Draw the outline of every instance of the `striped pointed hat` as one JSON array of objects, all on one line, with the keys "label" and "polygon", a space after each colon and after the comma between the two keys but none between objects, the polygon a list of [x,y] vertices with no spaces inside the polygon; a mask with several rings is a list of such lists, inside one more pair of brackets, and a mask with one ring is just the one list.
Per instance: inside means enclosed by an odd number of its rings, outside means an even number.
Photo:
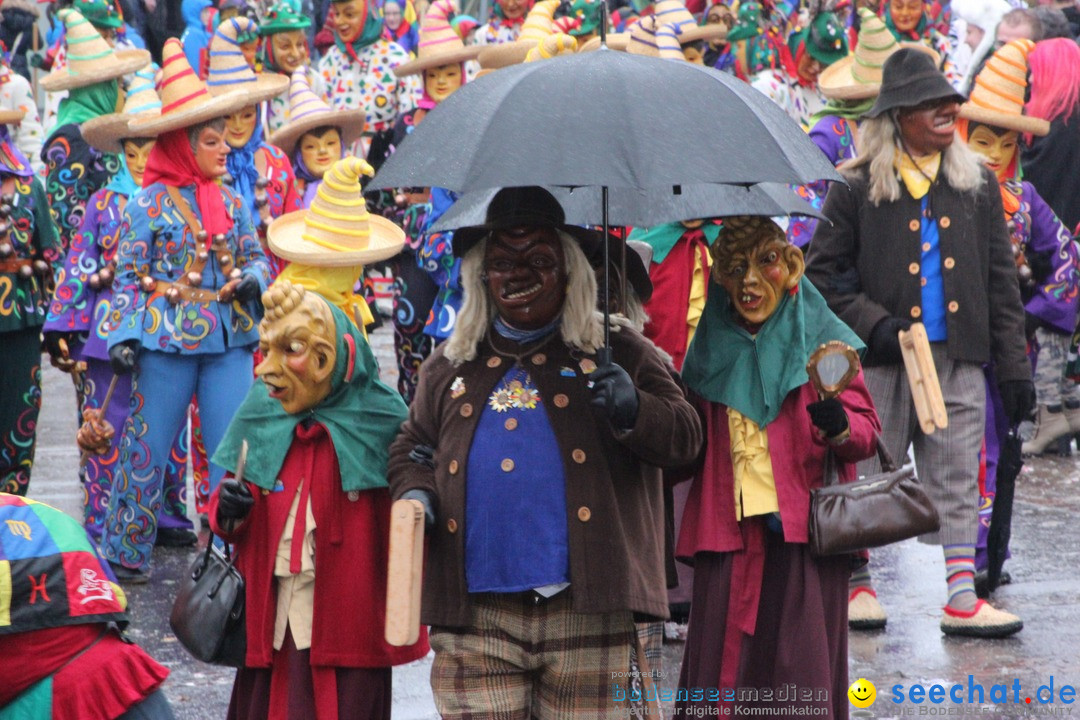
[{"label": "striped pointed hat", "polygon": [[365,125],[365,113],[362,109],[342,110],[332,109],[312,91],[308,77],[308,69],[300,66],[292,75],[290,89],[290,108],[287,122],[269,137],[269,143],[281,149],[290,158],[300,138],[306,133],[322,127],[334,127],[340,130],[342,147],[350,147],[361,134]]},{"label": "striped pointed hat", "polygon": [[482,46],[465,46],[450,22],[453,16],[457,14],[457,9],[453,0],[436,0],[428,7],[419,31],[418,55],[417,59],[404,63],[393,68],[394,74],[399,77],[421,73],[424,70],[445,65],[456,64],[469,60],[475,59],[483,48]]},{"label": "striped pointed hat", "polygon": [[155,89],[155,78],[157,71],[157,66],[151,63],[135,73],[134,79],[127,91],[122,111],[91,119],[82,124],[81,131],[84,139],[92,146],[102,152],[118,154],[123,152],[122,140],[133,137],[128,129],[129,121],[136,117],[156,118],[160,116],[162,104]]},{"label": "striped pointed hat", "polygon": [[162,105],[160,116],[136,117],[129,121],[127,137],[154,137],[169,131],[224,117],[252,104],[246,91],[234,90],[216,97],[210,94],[204,82],[198,78],[186,59],[183,46],[177,38],[171,38],[164,44],[161,79],[158,88]]},{"label": "striped pointed hat", "polygon": [[316,195],[308,209],[285,214],[272,222],[267,231],[267,242],[273,253],[289,261],[314,266],[340,267],[367,264],[392,257],[401,251],[405,240],[404,231],[388,219],[368,213],[360,182],[361,175],[371,176],[375,173],[367,162],[351,155],[334,163],[324,176]]},{"label": "striped pointed hat", "polygon": [[[713,40],[727,37],[727,27],[721,24],[699,26],[681,0],[660,0],[655,6],[654,14],[643,18],[631,28],[626,48],[627,52],[655,57],[666,57],[672,59],[686,59],[681,53],[681,46],[700,40]],[[662,53],[657,36],[665,26],[669,29],[664,32],[664,50]],[[680,47],[679,58],[674,53],[673,38]]]},{"label": "striped pointed hat", "polygon": [[518,39],[513,42],[483,47],[478,57],[481,67],[487,69],[496,69],[522,63],[529,50],[555,31],[554,22],[554,14],[559,5],[559,0],[538,0],[529,12],[524,21]]},{"label": "striped pointed hat", "polygon": [[151,61],[149,52],[142,50],[114,50],[82,14],[70,8],[63,8],[56,15],[64,21],[66,30],[67,66],[52,72],[39,82],[48,93],[88,86],[116,79],[142,68]]},{"label": "striped pointed hat", "polygon": [[1031,39],[1018,39],[1005,44],[994,53],[977,76],[967,102],[961,106],[960,116],[970,121],[1045,137],[1049,131],[1050,123],[1044,119],[1023,114],[1028,70],[1028,55],[1035,45]]},{"label": "striped pointed hat", "polygon": [[207,85],[211,94],[216,96],[238,89],[248,94],[250,106],[282,94],[289,85],[289,77],[275,73],[255,73],[247,63],[241,50],[241,44],[258,38],[259,29],[255,22],[246,16],[237,16],[222,22],[215,32],[209,46],[209,67]]},{"label": "striped pointed hat", "polygon": [[537,45],[528,51],[524,63],[533,62],[565,55],[575,54],[577,50],[577,41],[572,35],[561,33],[555,33],[545,38]]}]

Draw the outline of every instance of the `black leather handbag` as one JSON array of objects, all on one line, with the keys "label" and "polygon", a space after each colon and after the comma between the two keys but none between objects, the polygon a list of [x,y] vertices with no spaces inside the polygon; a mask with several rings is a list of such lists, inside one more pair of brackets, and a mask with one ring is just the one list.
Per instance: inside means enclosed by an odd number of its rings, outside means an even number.
[{"label": "black leather handbag", "polygon": [[863,549],[878,547],[939,530],[940,520],[936,508],[916,477],[912,465],[898,469],[878,436],[877,451],[884,472],[849,483],[835,483],[836,473],[827,465],[825,477],[828,485],[811,490],[809,529],[809,542],[814,556],[825,556],[856,552]]},{"label": "black leather handbag", "polygon": [[177,639],[195,658],[208,663],[236,667],[243,667],[246,648],[245,607],[245,586],[243,578],[235,567],[227,545],[224,553],[214,545],[214,537],[211,533],[206,551],[195,559],[188,574],[183,577],[170,616],[170,625]]}]

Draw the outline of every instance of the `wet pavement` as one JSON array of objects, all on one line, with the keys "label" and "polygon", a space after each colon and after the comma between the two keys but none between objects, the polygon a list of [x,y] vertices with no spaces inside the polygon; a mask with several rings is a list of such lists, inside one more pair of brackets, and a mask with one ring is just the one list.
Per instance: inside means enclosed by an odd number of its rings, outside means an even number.
[{"label": "wet pavement", "polygon": [[[1038,714],[1070,715],[1074,705],[1061,702],[1063,686],[1080,687],[1080,578],[1080,543],[1076,539],[1080,507],[1080,457],[1035,459],[1029,462],[1018,480],[1011,560],[1006,565],[1014,581],[995,592],[994,605],[1022,616],[1026,626],[1020,634],[1005,640],[949,639],[938,628],[945,599],[944,564],[940,549],[911,541],[874,552],[873,567],[879,598],[890,615],[887,630],[850,634],[850,679],[865,677],[877,687],[878,699],[864,717],[967,715],[998,718],[1027,717]],[[128,587],[131,621],[128,634],[172,671],[164,688],[179,719],[206,720],[225,717],[234,671],[197,662],[183,650],[168,628],[168,617],[177,580],[195,558],[196,549],[158,549],[154,551],[152,580],[149,585]],[[77,481],[76,416],[72,381],[46,364],[37,454],[30,496],[81,517],[81,492]],[[430,659],[394,670],[394,716],[396,720],[424,720],[437,717],[427,690]],[[894,686],[901,685],[905,697],[913,684],[944,686],[946,694],[953,683],[960,683],[963,702],[893,704]],[[392,331],[386,326],[373,334],[372,343],[388,384],[394,385]],[[666,644],[661,689],[676,685],[682,645]],[[1053,675],[1054,703],[1040,705],[1037,690],[1049,684]],[[983,687],[984,702],[967,703],[969,683]],[[1007,686],[1007,703],[992,692],[995,684]]]}]

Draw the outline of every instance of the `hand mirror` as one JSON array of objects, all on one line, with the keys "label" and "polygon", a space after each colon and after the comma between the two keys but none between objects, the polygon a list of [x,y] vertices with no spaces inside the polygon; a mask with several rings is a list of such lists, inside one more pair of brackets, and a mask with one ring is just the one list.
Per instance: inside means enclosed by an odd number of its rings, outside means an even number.
[{"label": "hand mirror", "polygon": [[859,355],[852,347],[840,341],[831,341],[818,347],[812,354],[807,364],[806,369],[811,382],[822,399],[832,398],[840,394],[858,374],[860,367]]}]

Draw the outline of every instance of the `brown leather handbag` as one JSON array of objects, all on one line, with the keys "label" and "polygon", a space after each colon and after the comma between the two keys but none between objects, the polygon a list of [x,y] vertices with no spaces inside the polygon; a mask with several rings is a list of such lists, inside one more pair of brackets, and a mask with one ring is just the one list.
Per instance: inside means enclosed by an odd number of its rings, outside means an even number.
[{"label": "brown leather handbag", "polygon": [[811,490],[809,526],[809,541],[812,553],[817,557],[856,552],[863,549],[883,546],[940,529],[940,520],[936,508],[916,477],[911,465],[898,469],[878,436],[877,451],[884,472],[849,483],[837,483],[830,456],[826,469],[826,486]]}]

